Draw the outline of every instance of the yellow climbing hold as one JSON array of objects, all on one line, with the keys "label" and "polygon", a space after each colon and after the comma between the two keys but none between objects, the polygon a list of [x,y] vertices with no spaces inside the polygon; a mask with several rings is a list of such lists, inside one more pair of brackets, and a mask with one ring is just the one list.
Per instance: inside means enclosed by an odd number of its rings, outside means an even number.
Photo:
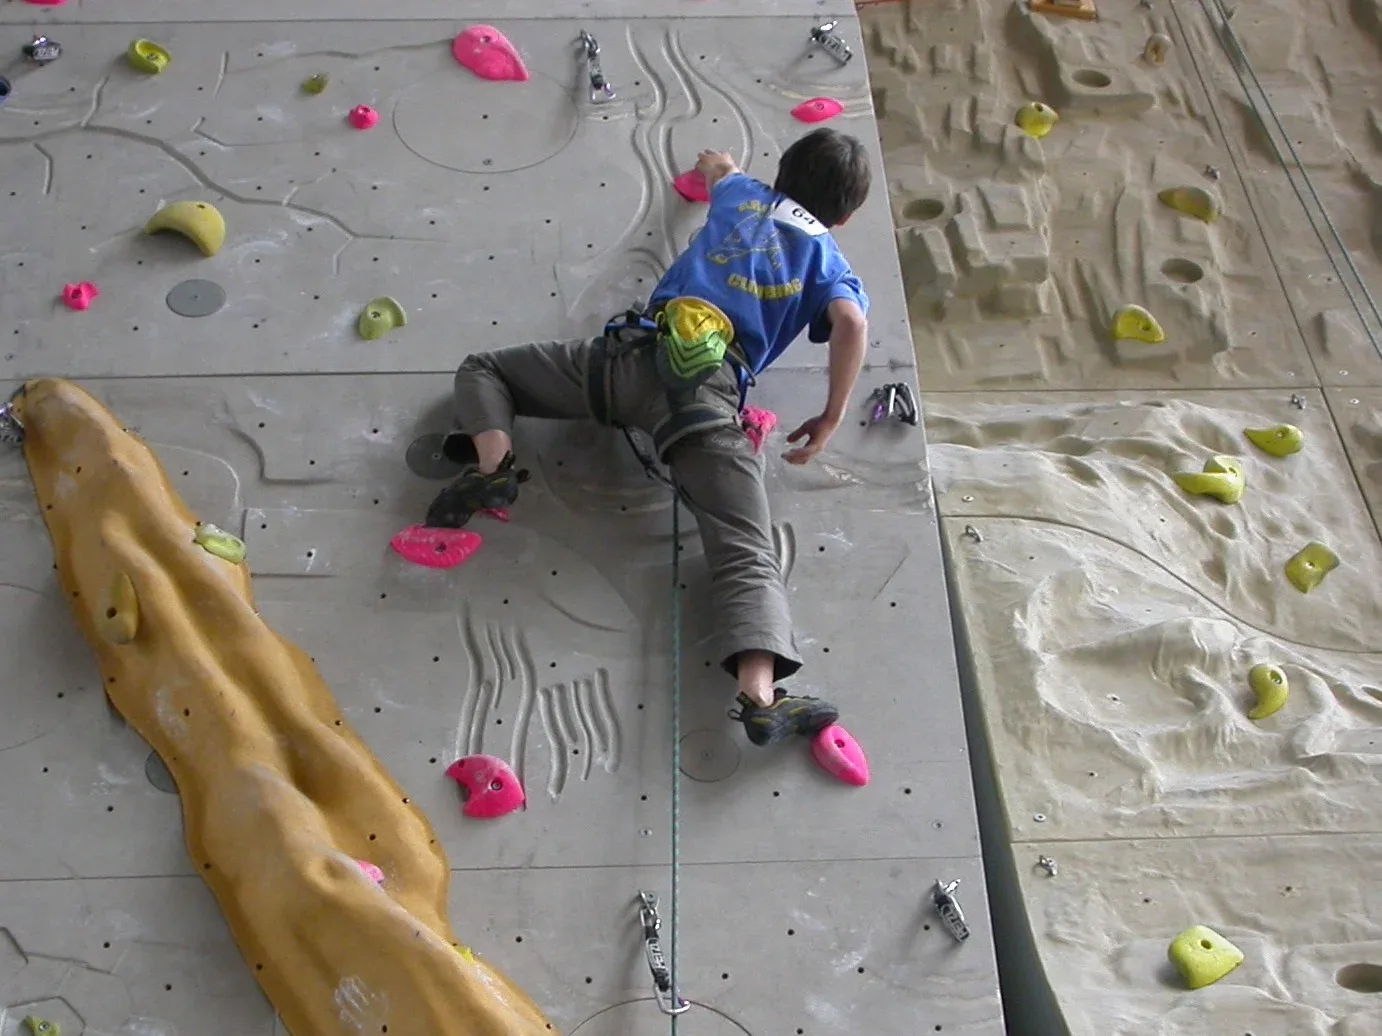
[{"label": "yellow climbing hold", "polygon": [[1256,704],[1248,713],[1249,718],[1253,720],[1265,719],[1281,709],[1286,703],[1289,693],[1289,682],[1284,672],[1278,666],[1262,663],[1252,667],[1249,673],[1249,684],[1256,698]]},{"label": "yellow climbing hold", "polygon": [[100,603],[102,610],[97,619],[97,626],[102,638],[113,644],[124,645],[133,640],[137,632],[140,618],[137,596],[130,578],[123,572],[117,572],[108,587],[105,599]]},{"label": "yellow climbing hold", "polygon": [[1219,981],[1241,965],[1245,958],[1241,950],[1225,938],[1206,926],[1196,925],[1181,933],[1170,944],[1168,955],[1190,989],[1199,989]]},{"label": "yellow climbing hold", "polygon": [[469,963],[476,964],[476,959],[472,951],[469,947],[462,945],[457,948],[460,955]]},{"label": "yellow climbing hold", "polygon": [[1035,101],[1029,101],[1018,110],[1015,121],[1016,125],[1031,137],[1039,139],[1049,134],[1059,119],[1058,113],[1048,105]]},{"label": "yellow climbing hold", "polygon": [[164,231],[173,231],[189,239],[208,257],[215,255],[224,243],[226,229],[224,220],[218,209],[209,203],[201,201],[178,201],[163,207],[145,224],[144,234],[153,234]]},{"label": "yellow climbing hold", "polygon": [[1303,433],[1300,428],[1289,424],[1280,424],[1269,428],[1246,429],[1244,434],[1252,443],[1270,455],[1277,457],[1285,457],[1298,452],[1303,446]]},{"label": "yellow climbing hold", "polygon": [[1154,33],[1149,37],[1144,46],[1143,57],[1148,63],[1157,66],[1164,64],[1172,44],[1170,37],[1161,33]]},{"label": "yellow climbing hold", "polygon": [[1162,190],[1158,194],[1159,200],[1169,207],[1185,215],[1198,219],[1207,224],[1214,223],[1221,215],[1222,207],[1218,198],[1212,191],[1200,186],[1179,186]]},{"label": "yellow climbing hold", "polygon": [[1308,593],[1320,585],[1327,574],[1339,566],[1341,560],[1330,548],[1319,542],[1311,542],[1285,563],[1285,572],[1288,579],[1301,593]]},{"label": "yellow climbing hold", "polygon": [[401,327],[407,324],[406,312],[400,303],[390,297],[379,297],[370,301],[360,315],[357,326],[358,333],[366,340],[374,340],[382,337],[395,327]]},{"label": "yellow climbing hold", "polygon": [[313,95],[319,95],[325,90],[329,82],[329,77],[327,73],[323,72],[317,72],[308,76],[301,84],[301,89],[306,93]]},{"label": "yellow climbing hold", "polygon": [[1143,307],[1133,304],[1129,304],[1122,307],[1115,312],[1113,320],[1113,337],[1117,340],[1135,340],[1155,344],[1164,342],[1166,337],[1164,330],[1152,314]]},{"label": "yellow climbing hold", "polygon": [[61,1036],[61,1028],[56,1024],[34,1016],[25,1016],[24,1021],[25,1026],[29,1029],[31,1036]]},{"label": "yellow climbing hold", "polygon": [[1184,491],[1196,495],[1208,495],[1229,505],[1238,502],[1244,493],[1246,485],[1246,474],[1242,464],[1235,458],[1217,454],[1206,461],[1202,472],[1174,472],[1171,477]]},{"label": "yellow climbing hold", "polygon": [[126,53],[127,60],[136,70],[150,74],[159,74],[171,61],[171,56],[165,48],[149,40],[141,38],[131,42]]},{"label": "yellow climbing hold", "polygon": [[247,552],[246,546],[242,540],[210,523],[199,522],[194,533],[194,542],[213,555],[236,565],[244,562]]}]

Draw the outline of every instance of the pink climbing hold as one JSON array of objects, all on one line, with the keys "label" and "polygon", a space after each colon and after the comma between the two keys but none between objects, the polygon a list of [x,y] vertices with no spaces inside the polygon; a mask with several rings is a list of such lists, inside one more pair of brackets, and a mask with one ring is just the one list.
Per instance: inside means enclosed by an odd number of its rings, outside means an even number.
[{"label": "pink climbing hold", "polygon": [[503,523],[508,523],[511,519],[510,511],[506,508],[489,508],[480,510],[477,514],[484,516]]},{"label": "pink climbing hold", "polygon": [[484,541],[478,534],[465,530],[434,528],[415,524],[403,530],[391,538],[390,545],[401,556],[412,563],[429,568],[448,569],[460,565],[474,554]]},{"label": "pink climbing hold", "polygon": [[487,755],[473,755],[459,760],[448,767],[445,773],[465,788],[469,796],[462,812],[471,818],[489,819],[501,817],[522,807],[526,800],[524,791],[514,772],[503,759]]},{"label": "pink climbing hold", "polygon": [[62,294],[63,300],[68,307],[74,310],[82,311],[88,309],[93,301],[100,295],[100,290],[96,284],[89,282],[83,282],[76,284],[69,283],[65,285]]},{"label": "pink climbing hold", "polygon": [[59,6],[65,3],[67,0],[27,0],[28,3],[41,6]]},{"label": "pink climbing hold", "polygon": [[812,746],[812,754],[817,763],[833,776],[847,783],[861,787],[867,784],[870,778],[868,763],[862,749],[854,738],[841,725],[835,724],[825,728],[816,737]]},{"label": "pink climbing hold", "polygon": [[458,35],[453,42],[452,52],[457,62],[482,78],[494,81],[527,81],[530,75],[517,51],[506,37],[496,28],[486,25],[476,25],[468,28]]},{"label": "pink climbing hold", "polygon": [[348,118],[352,126],[359,130],[367,130],[372,128],[379,122],[379,113],[371,107],[364,105],[358,105],[350,111]]},{"label": "pink climbing hold", "polygon": [[804,102],[792,109],[791,114],[800,121],[807,123],[817,123],[826,121],[842,113],[844,108],[841,103],[831,98],[823,97],[818,97]]},{"label": "pink climbing hold", "polygon": [[374,864],[364,860],[357,860],[356,862],[363,873],[374,883],[382,886],[385,880],[384,874],[380,868]]},{"label": "pink climbing hold", "polygon": [[753,406],[745,406],[741,414],[744,430],[754,445],[756,452],[760,452],[768,436],[778,423],[777,415],[771,411]]},{"label": "pink climbing hold", "polygon": [[697,170],[693,169],[680,175],[674,179],[673,186],[682,197],[689,201],[705,203],[709,201],[709,193],[704,176]]}]

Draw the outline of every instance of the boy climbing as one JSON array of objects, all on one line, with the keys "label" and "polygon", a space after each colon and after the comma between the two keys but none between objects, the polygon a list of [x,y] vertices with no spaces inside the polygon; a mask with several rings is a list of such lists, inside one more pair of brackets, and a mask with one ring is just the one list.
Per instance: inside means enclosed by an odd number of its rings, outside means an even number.
[{"label": "boy climbing", "polygon": [[842,421],[866,352],[868,297],[830,233],[864,204],[872,181],[867,155],[859,140],[823,127],[799,139],[784,152],[772,188],[742,172],[727,153],[704,150],[696,163],[711,198],[706,224],[657,284],[645,312],[611,323],[596,338],[538,343],[469,355],[455,374],[456,429],[445,438],[445,453],[466,470],[432,502],[425,524],[436,527],[461,528],[478,510],[511,506],[528,472],[517,468],[510,438],[514,417],[593,420],[651,435],[656,453],[697,520],[709,568],[721,666],[738,684],[736,718],[755,745],[774,744],[794,734],[812,735],[838,719],[836,707],[818,698],[791,694],[776,685],[800,670],[784,583],[773,540],[762,458],[745,429],[743,414],[746,391],[804,329],[813,343],[829,342],[829,372],[825,406],[789,435],[785,461],[803,465],[821,452]]}]

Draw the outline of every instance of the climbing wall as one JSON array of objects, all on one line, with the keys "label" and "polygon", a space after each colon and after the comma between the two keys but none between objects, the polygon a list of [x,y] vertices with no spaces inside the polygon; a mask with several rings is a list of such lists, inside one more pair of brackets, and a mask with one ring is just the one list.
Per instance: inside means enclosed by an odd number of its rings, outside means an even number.
[{"label": "climbing wall", "polygon": [[[669,1028],[655,1003],[636,903],[640,888],[661,896],[663,950],[670,952],[672,505],[613,434],[590,425],[520,424],[517,447],[534,474],[508,520],[476,519],[483,544],[463,566],[446,571],[413,567],[388,548],[391,535],[422,517],[448,472],[421,438],[449,427],[451,372],[471,350],[587,333],[647,293],[705,215],[670,187],[704,147],[726,148],[769,181],[781,150],[807,128],[788,113],[813,96],[841,102],[835,124],[880,154],[858,28],[847,8],[837,30],[857,56],[843,67],[807,38],[824,14],[811,2],[621,4],[537,5],[395,3],[388,22],[341,18],[338,4],[204,6],[205,23],[159,23],[160,5],[87,2],[49,9],[16,2],[0,11],[0,44],[15,55],[0,119],[0,367],[5,395],[32,377],[71,378],[151,450],[192,514],[244,539],[259,616],[314,661],[347,724],[430,823],[451,867],[451,922],[464,946],[508,975],[565,1035],[640,1036]],[[788,469],[778,458],[786,432],[825,400],[825,348],[801,341],[762,383],[754,400],[782,421],[766,449],[776,537],[807,665],[796,686],[837,700],[873,765],[867,788],[827,777],[802,744],[756,751],[726,716],[733,690],[710,656],[707,575],[695,527],[683,516],[682,864],[678,949],[687,1036],[949,1032],[986,1036],[1003,1030],[924,435],[905,423],[868,424],[864,396],[879,383],[915,379],[911,336],[881,169],[870,202],[837,237],[874,298],[870,355],[854,415],[815,465]],[[234,792],[195,781],[184,803],[171,772],[214,773],[194,752],[170,767],[107,701],[43,518],[64,491],[60,476],[36,493],[20,452],[0,455],[0,716],[0,1035],[41,1017],[68,1035],[225,1036],[284,1031],[262,989],[316,983],[339,1026],[294,1034],[423,1032],[409,1004],[358,974],[271,974],[241,951],[184,840],[183,821]],[[527,788],[527,809],[491,821],[465,817],[450,763],[480,752],[505,758]],[[452,58],[452,39],[477,22],[502,31],[530,73],[526,81],[482,81]],[[153,216],[178,202],[215,206],[225,237],[208,257],[183,233],[142,233]],[[218,849],[245,873],[271,875],[276,844],[249,826]],[[952,940],[930,898],[936,881],[953,882],[972,935]],[[578,33],[592,33],[615,97],[593,104]],[[79,435],[44,462],[76,479],[93,440]],[[134,68],[125,53],[143,38],[172,58],[157,74]],[[20,56],[36,32],[62,45],[51,64]],[[284,759],[312,754],[282,731],[264,730]],[[333,917],[329,935],[306,923],[305,943],[362,931]],[[350,788],[332,788],[343,829],[354,816]],[[361,313],[382,313],[381,336],[361,336]],[[389,845],[378,856],[404,859],[428,846]],[[379,116],[369,129],[351,123],[359,105]],[[199,694],[195,670],[172,693]]]},{"label": "climbing wall", "polygon": [[[869,8],[864,28],[927,409],[931,469],[1001,801],[992,817],[1012,860],[990,874],[1015,889],[1004,944],[1052,986],[1059,1023],[1012,1018],[1015,1034],[1090,1036],[1353,1036],[1382,1032],[1382,902],[1356,875],[1376,870],[1382,646],[1379,359],[1377,195],[1382,166],[1376,85],[1378,4],[1097,0],[1097,21],[1039,13],[1020,3],[917,2]],[[1217,981],[1196,990],[1167,958],[1176,936],[1201,924],[1217,934],[1191,941],[1190,963]],[[1312,588],[1292,583],[1293,561],[1306,549],[1339,560]],[[1055,125],[1020,114],[1034,100],[1056,109]],[[1242,951],[1237,968],[1224,969],[1223,939]]]}]

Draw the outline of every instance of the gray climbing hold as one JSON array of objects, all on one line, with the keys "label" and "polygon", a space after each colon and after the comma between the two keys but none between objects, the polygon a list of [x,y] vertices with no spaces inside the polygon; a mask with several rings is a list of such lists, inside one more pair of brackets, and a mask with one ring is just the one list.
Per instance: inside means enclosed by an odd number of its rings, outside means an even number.
[{"label": "gray climbing hold", "polygon": [[0,75],[0,104],[7,100],[11,92],[11,85],[8,79]]},{"label": "gray climbing hold", "polygon": [[185,317],[203,317],[217,312],[225,304],[226,294],[223,288],[215,282],[203,279],[191,279],[182,282],[173,287],[168,294],[166,300],[168,307],[174,312]]},{"label": "gray climbing hold", "polygon": [[145,771],[146,777],[152,786],[160,791],[171,794],[177,794],[177,786],[170,772],[156,750],[150,752],[146,760]]},{"label": "gray climbing hold", "polygon": [[450,460],[444,455],[442,447],[444,436],[439,433],[431,433],[415,439],[408,448],[406,455],[406,464],[412,472],[422,478],[432,480],[448,480],[456,477],[462,472],[462,466]]}]

